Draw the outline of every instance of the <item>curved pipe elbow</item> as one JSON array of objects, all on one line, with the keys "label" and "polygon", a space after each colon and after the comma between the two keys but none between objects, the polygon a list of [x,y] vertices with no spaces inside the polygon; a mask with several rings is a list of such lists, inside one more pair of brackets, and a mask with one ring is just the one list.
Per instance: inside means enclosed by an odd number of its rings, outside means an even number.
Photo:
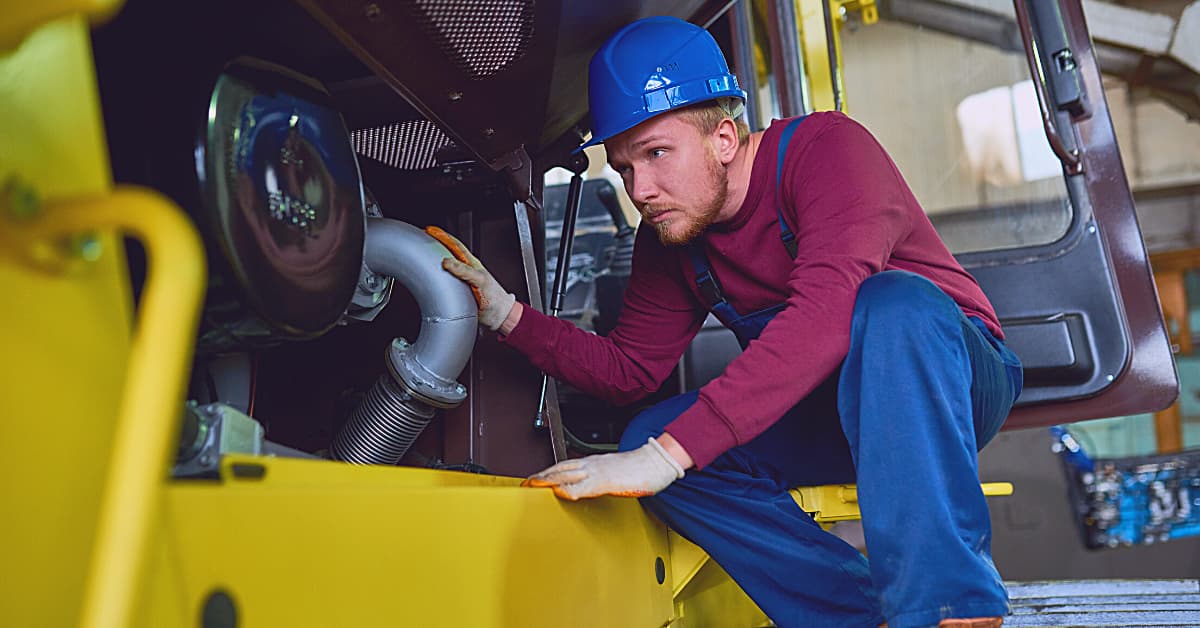
[{"label": "curved pipe elbow", "polygon": [[457,405],[465,391],[454,381],[466,365],[472,352],[477,333],[477,304],[468,286],[442,269],[442,259],[452,256],[449,250],[423,231],[407,223],[385,218],[369,218],[367,224],[364,262],[375,273],[392,276],[412,293],[420,309],[422,321],[417,341],[398,357],[396,351],[392,351],[393,366],[408,388],[425,398],[432,392],[432,401],[440,401],[439,405]]}]

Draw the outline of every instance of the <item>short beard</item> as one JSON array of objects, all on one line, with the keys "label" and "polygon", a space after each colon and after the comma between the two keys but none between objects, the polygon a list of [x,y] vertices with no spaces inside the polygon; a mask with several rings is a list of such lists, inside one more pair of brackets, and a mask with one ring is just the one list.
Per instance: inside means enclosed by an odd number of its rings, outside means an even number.
[{"label": "short beard", "polygon": [[[704,180],[709,183],[710,200],[699,208],[698,212],[695,216],[684,218],[689,220],[682,233],[672,234],[670,230],[672,220],[653,224],[660,240],[665,246],[680,246],[688,244],[697,238],[714,222],[724,205],[728,194],[728,171],[711,152],[707,161],[707,172]],[[642,207],[644,214],[651,215],[673,208],[648,204]]]}]

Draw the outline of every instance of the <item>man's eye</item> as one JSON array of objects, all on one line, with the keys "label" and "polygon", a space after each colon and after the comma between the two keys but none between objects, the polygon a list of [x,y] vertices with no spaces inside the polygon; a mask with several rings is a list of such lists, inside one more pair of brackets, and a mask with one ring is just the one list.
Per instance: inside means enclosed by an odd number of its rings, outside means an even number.
[{"label": "man's eye", "polygon": [[662,156],[666,154],[666,149],[654,149],[650,151],[651,157],[657,158]]}]

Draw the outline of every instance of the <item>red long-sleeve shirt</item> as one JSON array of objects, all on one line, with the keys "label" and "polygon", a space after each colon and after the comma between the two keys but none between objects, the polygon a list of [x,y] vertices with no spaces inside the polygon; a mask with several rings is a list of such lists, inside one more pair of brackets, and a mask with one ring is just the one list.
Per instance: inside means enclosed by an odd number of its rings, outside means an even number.
[{"label": "red long-sleeve shirt", "polygon": [[[850,323],[857,290],[864,278],[884,270],[907,270],[930,279],[959,304],[966,314],[980,317],[998,337],[1002,337],[996,314],[975,280],[953,259],[887,153],[865,128],[840,113],[815,113],[798,126],[785,159],[782,186],[784,218],[797,234],[798,256],[792,261],[780,241],[774,194],[777,148],[784,121],[774,121],[761,138],[744,204],[731,220],[710,226],[701,240],[727,301],[742,315],[787,302],[758,338],[716,378],[700,389],[699,401],[665,428],[702,468],[729,448],[754,439],[834,372],[848,351]],[[637,232],[631,280],[617,328],[607,337],[597,336],[528,308],[505,342],[525,354],[538,368],[589,393],[621,405],[657,390],[704,321],[707,310],[696,289],[693,269],[685,248],[661,245],[653,229],[643,225]]]}]

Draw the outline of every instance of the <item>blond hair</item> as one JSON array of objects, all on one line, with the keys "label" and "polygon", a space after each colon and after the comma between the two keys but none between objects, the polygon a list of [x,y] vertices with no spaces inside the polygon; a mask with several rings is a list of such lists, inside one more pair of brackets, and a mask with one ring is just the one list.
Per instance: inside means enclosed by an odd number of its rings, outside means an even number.
[{"label": "blond hair", "polygon": [[740,99],[729,97],[725,97],[696,104],[680,109],[679,113],[703,135],[707,135],[713,133],[724,119],[731,119],[735,124],[739,145],[744,145],[748,140],[750,132],[747,124],[741,114],[742,106]]}]

